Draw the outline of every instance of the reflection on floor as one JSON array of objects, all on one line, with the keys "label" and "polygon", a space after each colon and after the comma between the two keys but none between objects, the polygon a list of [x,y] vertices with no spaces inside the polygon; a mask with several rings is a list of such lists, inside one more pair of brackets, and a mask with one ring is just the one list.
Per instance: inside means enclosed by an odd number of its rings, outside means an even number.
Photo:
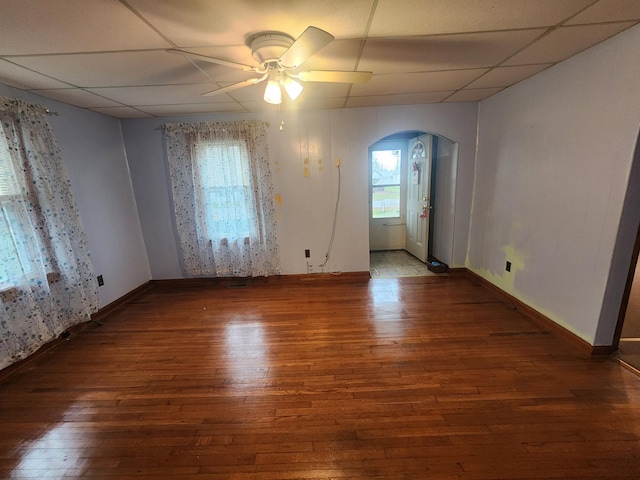
[{"label": "reflection on floor", "polygon": [[640,338],[621,338],[617,355],[618,358],[634,369],[640,371]]},{"label": "reflection on floor", "polygon": [[430,271],[425,264],[404,250],[393,250],[389,251],[374,251],[370,252],[370,271],[372,278],[391,277],[431,276],[438,275],[447,275],[445,274],[436,274]]}]

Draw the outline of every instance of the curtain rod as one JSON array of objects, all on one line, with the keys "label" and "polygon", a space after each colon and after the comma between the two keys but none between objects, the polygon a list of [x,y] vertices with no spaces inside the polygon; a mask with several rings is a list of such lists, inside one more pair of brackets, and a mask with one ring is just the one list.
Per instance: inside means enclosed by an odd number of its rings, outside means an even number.
[{"label": "curtain rod", "polygon": [[48,115],[59,116],[58,112],[52,111],[47,108],[45,108],[45,113]]}]

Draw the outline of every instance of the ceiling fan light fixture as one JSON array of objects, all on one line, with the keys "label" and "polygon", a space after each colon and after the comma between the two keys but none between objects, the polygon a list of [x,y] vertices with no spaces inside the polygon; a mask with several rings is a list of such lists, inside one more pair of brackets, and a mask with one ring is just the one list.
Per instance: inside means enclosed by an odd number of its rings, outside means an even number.
[{"label": "ceiling fan light fixture", "polygon": [[283,85],[285,90],[290,98],[291,100],[295,100],[299,96],[303,89],[303,87],[301,84],[290,77],[287,77],[284,81]]},{"label": "ceiling fan light fixture", "polygon": [[268,103],[278,105],[282,103],[282,94],[279,82],[273,79],[269,79],[266,86],[264,94],[264,101]]}]

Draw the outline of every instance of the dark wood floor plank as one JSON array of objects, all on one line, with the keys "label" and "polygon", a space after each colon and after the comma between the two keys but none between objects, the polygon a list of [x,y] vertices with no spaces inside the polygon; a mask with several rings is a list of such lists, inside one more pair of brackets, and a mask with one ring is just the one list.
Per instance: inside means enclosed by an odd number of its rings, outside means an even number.
[{"label": "dark wood floor plank", "polygon": [[640,379],[611,360],[586,358],[571,345],[544,330],[464,276],[391,279],[329,278],[298,281],[276,278],[177,287],[157,284],[105,318],[103,326],[90,325],[0,382],[0,478],[59,478],[185,480],[234,479],[250,480],[319,479],[607,479],[640,478]]}]

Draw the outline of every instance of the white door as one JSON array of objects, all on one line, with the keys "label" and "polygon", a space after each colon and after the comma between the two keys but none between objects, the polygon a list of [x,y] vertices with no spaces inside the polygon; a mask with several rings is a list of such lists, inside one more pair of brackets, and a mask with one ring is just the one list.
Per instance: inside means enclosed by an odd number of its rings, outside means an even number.
[{"label": "white door", "polygon": [[425,135],[420,137],[409,146],[409,158],[407,164],[408,171],[407,180],[406,236],[405,249],[421,261],[426,262],[428,254],[429,218],[431,211],[430,197],[431,147],[431,135]]}]

